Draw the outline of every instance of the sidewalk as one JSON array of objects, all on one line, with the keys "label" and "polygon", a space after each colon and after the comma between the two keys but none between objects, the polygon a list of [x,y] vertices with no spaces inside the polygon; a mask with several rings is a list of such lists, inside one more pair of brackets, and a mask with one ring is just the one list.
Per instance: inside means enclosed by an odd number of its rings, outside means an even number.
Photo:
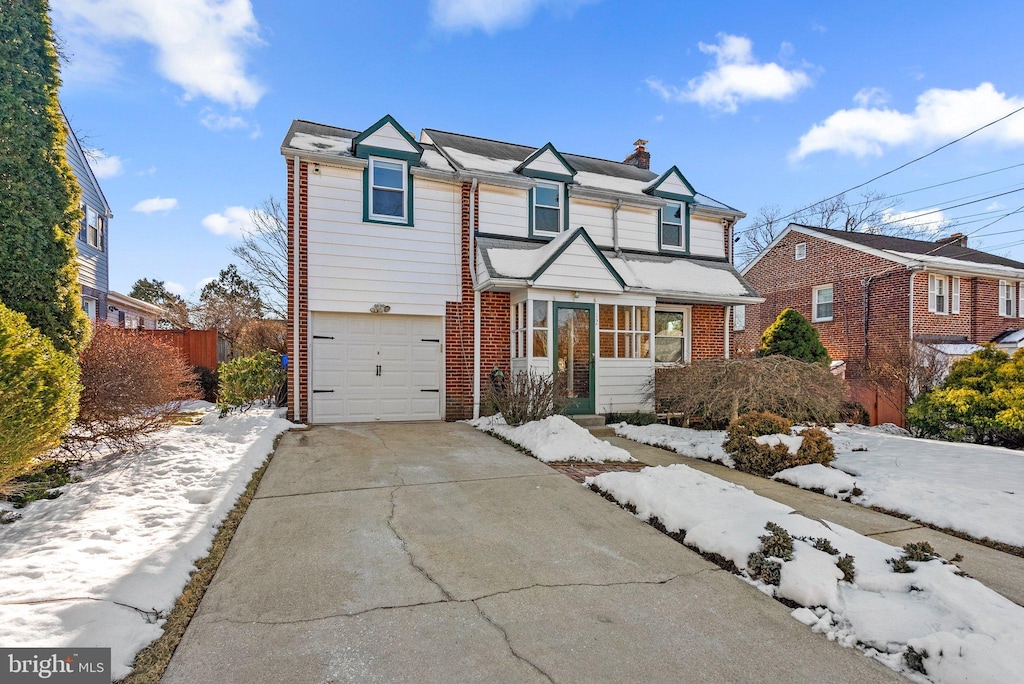
[{"label": "sidewalk", "polygon": [[620,437],[602,437],[613,444],[629,451],[635,458],[649,465],[668,465],[680,463],[727,481],[738,484],[762,496],[790,506],[808,516],[829,521],[896,546],[902,546],[908,542],[927,541],[946,559],[960,554],[964,559],[956,564],[969,575],[1019,605],[1024,605],[1024,559],[946,534],[916,523],[790,485],[735,470],[720,464],[680,455],[660,448],[642,444]]}]

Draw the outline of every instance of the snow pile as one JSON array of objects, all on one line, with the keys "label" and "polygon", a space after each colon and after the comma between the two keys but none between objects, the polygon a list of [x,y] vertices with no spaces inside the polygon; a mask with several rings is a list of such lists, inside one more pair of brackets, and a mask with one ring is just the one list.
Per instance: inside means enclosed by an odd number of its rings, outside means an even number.
[{"label": "snow pile", "polygon": [[589,462],[626,462],[634,460],[627,451],[595,437],[586,429],[564,416],[557,415],[515,427],[508,426],[500,415],[470,420],[469,424],[478,429],[501,437],[527,450],[542,462],[572,461]]},{"label": "snow pile", "polygon": [[611,424],[617,435],[641,443],[664,448],[679,454],[704,460],[719,462],[730,467],[734,465],[732,458],[724,451],[722,445],[727,436],[725,431],[709,430],[698,430],[676,427],[660,424],[652,424],[644,426],[636,426],[625,423]]},{"label": "snow pile", "polygon": [[[669,532],[684,534],[684,543],[732,561],[745,578],[765,593],[801,604],[792,616],[845,646],[856,646],[896,670],[911,675],[906,655],[920,654],[925,674],[935,682],[1017,681],[1024,670],[1024,609],[972,579],[956,575],[956,567],[938,560],[909,563],[914,572],[897,574],[885,560],[904,555],[901,550],[829,522],[807,519],[789,507],[757,495],[744,488],[681,465],[643,469],[640,473],[611,472],[587,479],[587,483],[612,495],[619,503],[632,505],[641,519],[657,518]],[[784,527],[794,538],[792,560],[782,561],[778,587],[752,578],[747,558],[759,549],[768,522]],[[854,583],[845,582],[836,560],[845,553],[855,557]],[[826,540],[839,552],[837,557],[815,547],[814,540]]]},{"label": "snow pile", "polygon": [[162,617],[170,610],[193,570],[193,561],[206,555],[217,527],[247,485],[251,475],[272,450],[275,436],[295,426],[283,418],[283,410],[257,409],[219,419],[215,408],[208,411],[199,425],[172,427],[158,435],[153,444],[140,453],[121,457],[109,456],[90,462],[78,473],[84,481],[65,486],[58,500],[36,502],[23,509],[22,520],[0,529],[0,643],[12,647],[112,647],[113,678],[127,676],[137,651],[161,635]]},{"label": "snow pile", "polygon": [[773,447],[780,444],[784,444],[787,448],[788,452],[793,455],[797,454],[803,442],[803,437],[799,435],[773,434],[771,435],[764,435],[756,437],[755,441],[759,444]]},{"label": "snow pile", "polygon": [[801,488],[821,491],[827,495],[839,498],[845,498],[849,496],[857,485],[857,480],[845,472],[816,463],[812,463],[783,470],[775,474],[771,479],[785,482]]}]

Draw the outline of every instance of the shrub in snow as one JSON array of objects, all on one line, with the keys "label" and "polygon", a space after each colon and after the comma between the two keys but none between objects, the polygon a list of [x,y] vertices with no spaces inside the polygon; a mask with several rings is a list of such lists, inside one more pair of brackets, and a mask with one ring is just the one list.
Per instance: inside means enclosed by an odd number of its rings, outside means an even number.
[{"label": "shrub in snow", "polygon": [[829,424],[836,422],[839,416],[839,408],[846,395],[842,380],[832,374],[825,364],[804,362],[781,355],[773,355],[765,358],[697,361],[685,367],[657,368],[653,385],[648,387],[648,395],[654,400],[659,411],[699,420],[708,427],[721,428],[745,412],[763,411],[785,416],[793,421]]},{"label": "shrub in snow", "polygon": [[264,400],[269,401],[277,395],[278,389],[285,379],[285,372],[282,366],[281,358],[277,353],[270,351],[262,351],[250,356],[238,358],[221,365],[218,371],[219,375],[218,405],[224,415],[233,408],[248,409],[257,401]]},{"label": "shrub in snow", "polygon": [[817,463],[828,467],[835,458],[834,446],[828,436],[823,430],[816,428],[809,428],[801,433],[803,440],[797,453],[795,461],[790,467]]},{"label": "shrub in snow", "polygon": [[657,414],[652,412],[637,411],[628,413],[618,413],[614,412],[606,414],[606,421],[608,425],[620,423],[624,423],[635,426],[643,426],[657,424],[659,421]]},{"label": "shrub in snow", "polygon": [[817,463],[828,466],[834,458],[834,448],[826,433],[816,428],[804,429],[799,436],[789,435],[792,425],[788,420],[770,413],[752,412],[741,416],[731,423],[727,432],[728,436],[723,446],[732,457],[737,469],[766,477],[770,477],[783,470],[799,466]]},{"label": "shrub in snow", "polygon": [[903,549],[908,560],[919,562],[924,562],[932,560],[939,557],[938,552],[927,542],[912,542],[904,545]]},{"label": "shrub in snow", "polygon": [[510,377],[497,377],[491,386],[488,397],[489,402],[496,413],[501,414],[507,425],[516,426],[540,420],[562,413],[567,406],[568,399],[561,378],[557,379],[550,374],[540,374],[531,370],[512,373]]},{"label": "shrub in snow", "polygon": [[30,325],[25,316],[0,304],[0,487],[30,468],[34,459],[57,446],[61,435],[75,419],[80,388],[78,382],[79,370],[71,356],[57,350],[51,340]]},{"label": "shrub in snow", "polygon": [[843,574],[843,581],[851,583],[854,582],[855,576],[855,557],[849,554],[844,554],[837,559],[837,566]]},{"label": "shrub in snow", "polygon": [[173,348],[137,330],[116,328],[108,325],[96,325],[90,343],[80,357],[82,389],[79,412],[73,432],[66,435],[62,446],[65,454],[77,458],[100,446],[106,446],[116,450],[136,450],[144,444],[146,436],[165,427],[180,412],[182,404],[197,397],[196,380],[192,370]]},{"label": "shrub in snow", "polygon": [[907,410],[907,422],[915,434],[954,441],[965,441],[1019,448],[1024,446],[1024,350],[1019,350],[1011,357],[1001,350],[988,346],[955,363],[942,386],[922,394]]},{"label": "shrub in snow", "polygon": [[758,355],[762,357],[779,354],[807,362],[827,363],[829,359],[828,353],[819,338],[818,332],[803,315],[794,309],[788,308],[780,313],[776,319],[762,334]]}]

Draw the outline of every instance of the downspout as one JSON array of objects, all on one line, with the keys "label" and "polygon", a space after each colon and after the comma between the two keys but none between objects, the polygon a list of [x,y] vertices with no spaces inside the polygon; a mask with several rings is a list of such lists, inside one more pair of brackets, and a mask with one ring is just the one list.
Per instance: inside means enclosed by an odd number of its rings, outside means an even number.
[{"label": "downspout", "polygon": [[616,205],[613,211],[612,221],[613,237],[613,246],[614,252],[617,256],[621,255],[621,250],[619,246],[618,215],[618,213],[622,205],[622,199],[616,201]]},{"label": "downspout", "polygon": [[917,270],[911,271],[909,293],[909,338],[912,342],[914,338],[914,301],[915,279],[918,272]]},{"label": "downspout", "polygon": [[475,205],[475,195],[478,184],[478,179],[474,177],[472,181],[470,195],[469,233],[467,263],[470,271],[474,294],[473,333],[473,419],[480,418],[481,390],[480,376],[481,346],[480,342],[481,334],[481,296],[478,286],[477,272],[475,266],[475,220],[476,216]]},{"label": "downspout", "polygon": [[871,275],[864,279],[863,284],[863,346],[863,364],[862,373],[868,366],[869,344],[870,301],[870,290],[874,275]]},{"label": "downspout", "polygon": [[294,388],[294,419],[297,421],[301,420],[301,406],[299,369],[300,315],[299,304],[300,300],[299,291],[301,281],[299,272],[300,256],[300,244],[299,233],[300,219],[299,215],[300,199],[300,158],[296,154],[293,158],[293,262],[294,275],[293,286],[293,354],[289,361],[292,365]]},{"label": "downspout", "polygon": [[730,357],[730,319],[733,308],[733,306],[724,307],[725,314],[724,319],[724,357],[727,361]]}]

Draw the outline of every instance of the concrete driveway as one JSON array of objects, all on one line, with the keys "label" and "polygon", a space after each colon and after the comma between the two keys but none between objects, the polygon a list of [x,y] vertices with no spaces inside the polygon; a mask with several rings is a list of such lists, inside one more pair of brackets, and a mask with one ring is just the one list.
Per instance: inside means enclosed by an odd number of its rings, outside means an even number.
[{"label": "concrete driveway", "polygon": [[874,661],[816,635],[788,615],[788,609],[552,469],[463,424],[423,423],[323,427],[286,434],[211,586],[167,670],[165,682],[807,682],[905,681]]}]

